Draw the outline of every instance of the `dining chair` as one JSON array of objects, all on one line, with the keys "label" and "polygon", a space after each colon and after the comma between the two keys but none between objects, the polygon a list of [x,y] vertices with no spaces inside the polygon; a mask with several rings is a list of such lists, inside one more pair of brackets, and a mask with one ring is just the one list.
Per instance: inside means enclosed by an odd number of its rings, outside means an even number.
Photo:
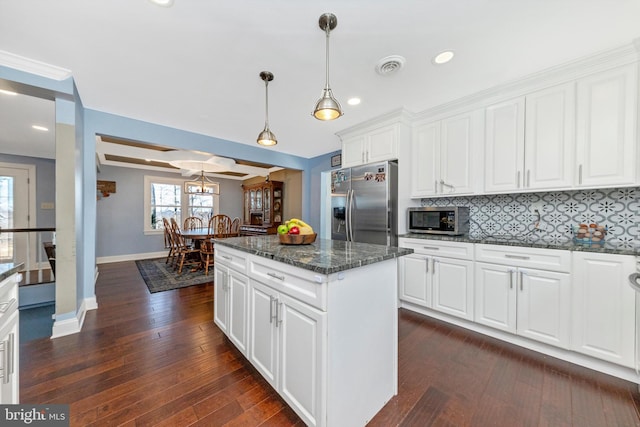
[{"label": "dining chair", "polygon": [[231,223],[230,231],[230,235],[234,237],[236,237],[240,235],[240,219],[239,217],[235,217]]},{"label": "dining chair", "polygon": [[177,247],[172,234],[172,226],[169,220],[162,218],[163,222],[164,231],[164,235],[165,249],[168,249],[168,254],[166,259],[165,264],[168,264],[170,259],[172,266],[177,253]]},{"label": "dining chair", "polygon": [[231,221],[230,217],[224,214],[213,215],[209,221],[208,226],[208,233],[210,236],[222,238],[229,237],[231,226]]},{"label": "dining chair", "polygon": [[188,217],[184,220],[183,229],[186,230],[191,230],[204,227],[202,218],[194,216],[190,216],[192,217]]},{"label": "dining chair", "polygon": [[184,265],[199,265],[200,263],[199,255],[200,250],[186,243],[186,240],[182,234],[179,227],[177,226],[177,222],[172,223],[172,233],[177,249],[177,256],[179,261],[175,267],[174,265],[174,270],[177,268],[179,276],[182,272]]},{"label": "dining chair", "polygon": [[200,255],[201,265],[205,270],[205,275],[208,276],[209,265],[210,266],[214,264],[214,242],[210,239],[206,239],[201,241],[200,248]]}]

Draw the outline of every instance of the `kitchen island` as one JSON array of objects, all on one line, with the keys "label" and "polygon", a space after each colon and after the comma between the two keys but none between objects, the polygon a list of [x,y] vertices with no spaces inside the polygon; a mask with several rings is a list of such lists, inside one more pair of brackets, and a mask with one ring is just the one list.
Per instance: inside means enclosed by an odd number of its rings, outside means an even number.
[{"label": "kitchen island", "polygon": [[311,245],[281,245],[277,235],[215,239],[214,321],[244,355],[308,426],[364,426],[397,392],[398,359],[397,354],[398,333],[397,328],[397,257],[410,254],[412,249],[319,239]]}]

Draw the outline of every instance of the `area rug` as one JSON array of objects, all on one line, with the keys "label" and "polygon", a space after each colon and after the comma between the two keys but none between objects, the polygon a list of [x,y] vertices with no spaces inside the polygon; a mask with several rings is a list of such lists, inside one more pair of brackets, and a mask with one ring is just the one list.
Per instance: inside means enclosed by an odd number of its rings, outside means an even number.
[{"label": "area rug", "polygon": [[212,269],[209,270],[210,275],[206,276],[203,269],[191,273],[191,266],[184,267],[181,276],[176,272],[170,264],[165,264],[166,257],[158,259],[137,260],[136,264],[150,292],[153,293],[175,289],[202,284],[213,281]]}]

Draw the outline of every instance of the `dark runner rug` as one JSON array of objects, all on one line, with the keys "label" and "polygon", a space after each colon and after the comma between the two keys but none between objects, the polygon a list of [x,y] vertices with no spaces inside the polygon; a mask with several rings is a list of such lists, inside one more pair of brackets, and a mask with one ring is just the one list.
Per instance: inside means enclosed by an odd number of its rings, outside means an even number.
[{"label": "dark runner rug", "polygon": [[204,270],[199,270],[191,273],[191,266],[184,267],[181,276],[176,272],[170,264],[165,264],[166,257],[159,259],[136,260],[136,264],[150,292],[153,293],[175,289],[201,284],[209,282],[213,282],[213,269],[209,269],[209,275],[205,277]]}]

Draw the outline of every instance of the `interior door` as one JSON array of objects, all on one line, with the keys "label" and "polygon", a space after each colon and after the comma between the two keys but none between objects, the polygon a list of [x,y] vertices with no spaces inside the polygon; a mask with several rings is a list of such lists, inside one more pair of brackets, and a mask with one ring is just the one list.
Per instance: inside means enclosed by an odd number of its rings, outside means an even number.
[{"label": "interior door", "polygon": [[[30,178],[31,172],[28,165],[6,165],[0,165],[0,228],[30,228],[30,217],[29,213],[30,207]],[[35,262],[35,253],[34,248],[27,252],[29,238],[28,233],[0,233],[0,263],[15,262],[13,263],[23,262],[28,266],[31,261]]]}]

